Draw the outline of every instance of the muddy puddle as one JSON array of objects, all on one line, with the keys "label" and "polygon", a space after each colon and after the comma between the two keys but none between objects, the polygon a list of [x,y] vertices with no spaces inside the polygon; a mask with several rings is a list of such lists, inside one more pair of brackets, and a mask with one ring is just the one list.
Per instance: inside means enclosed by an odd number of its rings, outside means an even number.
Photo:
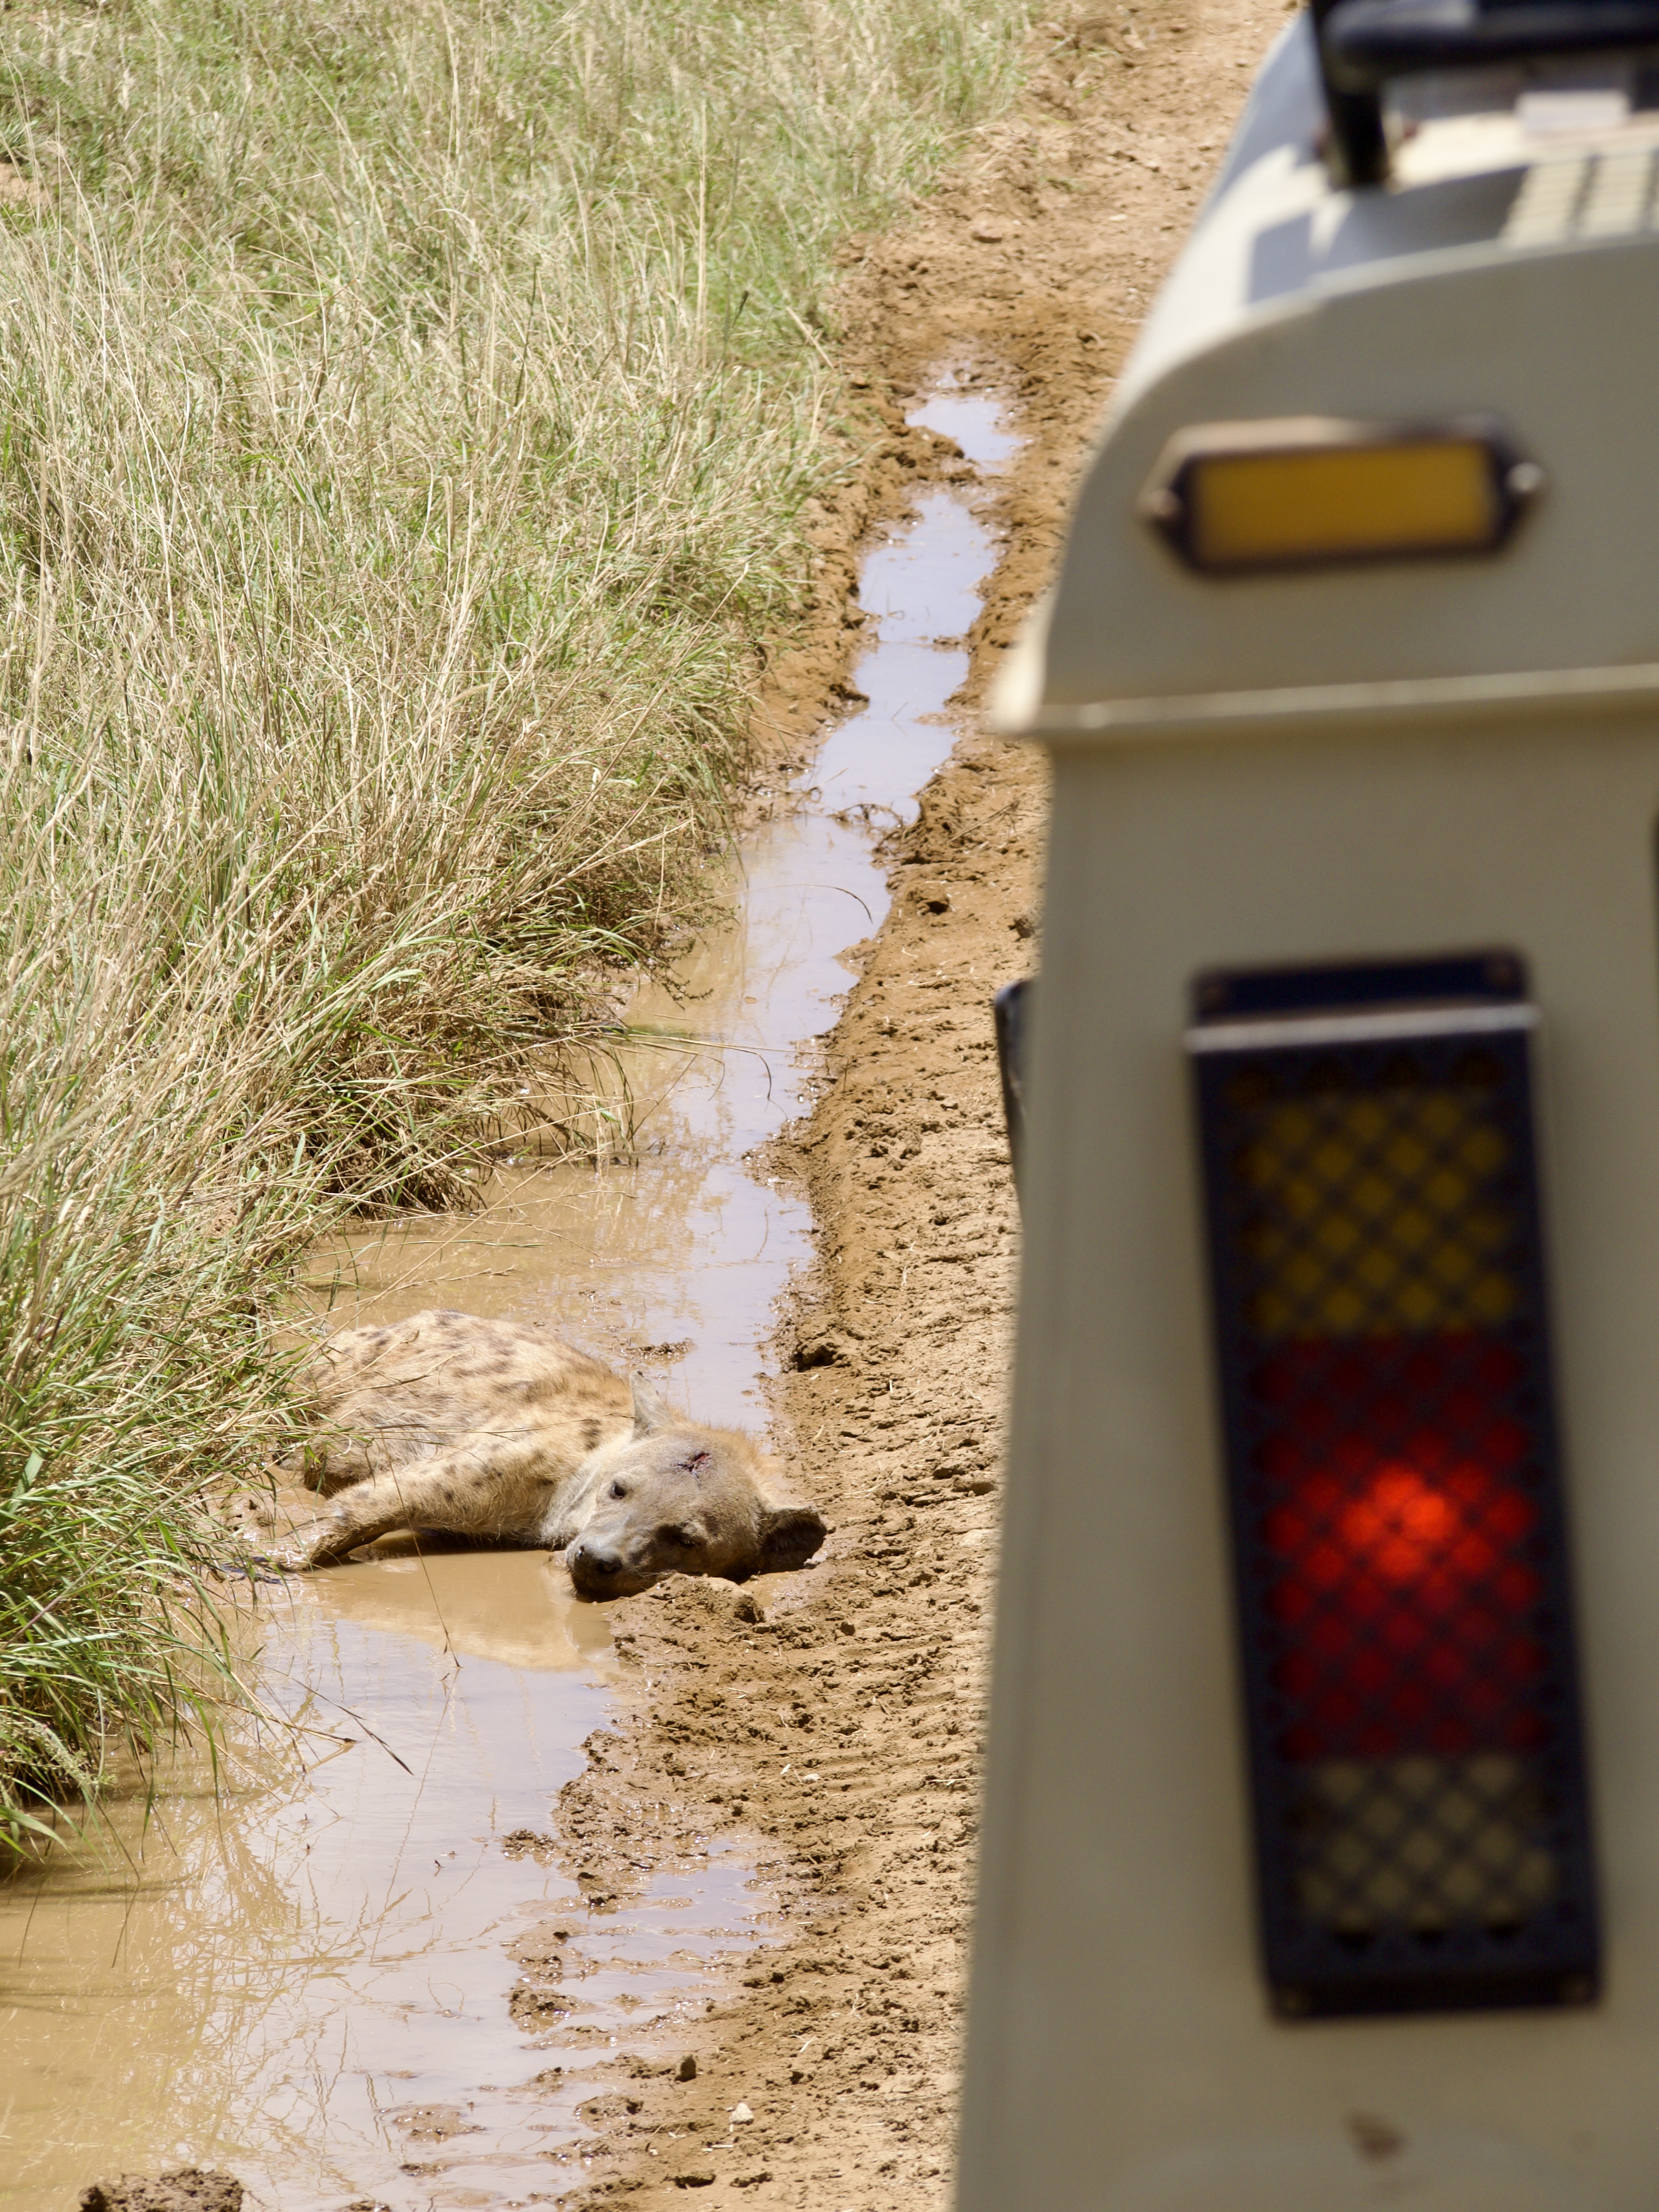
[{"label": "muddy puddle", "polygon": [[[219,1772],[183,1758],[146,1793],[107,1802],[98,1828],[0,1892],[0,2208],[64,2212],[94,2176],[198,2162],[235,2172],[263,2212],[511,2205],[554,2199],[580,2176],[584,2103],[622,2090],[618,2054],[674,2057],[676,2026],[716,2001],[769,1926],[750,1838],[712,1834],[701,1857],[615,1899],[560,1869],[544,1844],[552,1802],[609,1712],[612,1658],[604,1609],[578,1605],[547,1555],[405,1549],[261,1591],[256,1676],[277,1723],[238,1724]],[[710,933],[678,969],[677,991],[651,986],[632,1005],[627,1073],[637,1126],[630,1158],[592,1169],[505,1167],[477,1215],[408,1224],[344,1253],[333,1319],[390,1318],[436,1304],[552,1323],[602,1358],[647,1370],[669,1398],[700,1418],[761,1427],[765,1346],[779,1294],[811,1254],[805,1201],[746,1162],[805,1103],[815,1049],[851,979],[844,955],[878,925],[888,902],[874,848],[951,748],[946,702],[967,674],[966,636],[995,548],[969,490],[935,488],[867,553],[860,586],[876,634],[854,674],[867,703],[829,732],[811,769],[744,842],[730,927]],[[994,397],[948,377],[913,417],[948,434],[988,475],[1012,453]]]}]

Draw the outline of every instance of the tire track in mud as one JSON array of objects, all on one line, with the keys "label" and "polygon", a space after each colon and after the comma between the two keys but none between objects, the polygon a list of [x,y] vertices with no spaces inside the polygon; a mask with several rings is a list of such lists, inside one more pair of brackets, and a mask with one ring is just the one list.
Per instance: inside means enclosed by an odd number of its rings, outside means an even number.
[{"label": "tire track in mud", "polygon": [[[1018,1229],[988,1014],[994,990],[1036,965],[1035,916],[1046,790],[1041,756],[983,733],[975,714],[999,658],[1049,573],[1081,456],[1143,309],[1183,234],[1282,9],[1252,0],[1156,0],[1042,25],[1026,93],[905,226],[844,250],[843,354],[891,434],[821,531],[825,580],[848,579],[856,530],[901,502],[910,471],[951,471],[949,446],[919,447],[901,418],[944,367],[957,366],[1004,394],[1025,444],[991,508],[1005,548],[975,630],[960,744],[890,854],[895,901],[827,1048],[819,1103],[768,1163],[805,1181],[818,1226],[819,1264],[785,1325],[788,1369],[772,1409],[801,1484],[836,1525],[817,1570],[749,1587],[679,1581],[610,1608],[632,1685],[557,1808],[560,1841],[572,1870],[590,1882],[629,1887],[718,1830],[750,1832],[782,1904],[778,1942],[748,1961],[741,1996],[709,2012],[681,2062],[620,2057],[617,2094],[590,2106],[596,2135],[552,2174],[568,2203],[623,2197],[651,2211],[687,2201],[825,2212],[924,2212],[945,2200],[951,2159]],[[778,728],[802,732],[836,696],[857,630],[845,623],[772,672]]]}]

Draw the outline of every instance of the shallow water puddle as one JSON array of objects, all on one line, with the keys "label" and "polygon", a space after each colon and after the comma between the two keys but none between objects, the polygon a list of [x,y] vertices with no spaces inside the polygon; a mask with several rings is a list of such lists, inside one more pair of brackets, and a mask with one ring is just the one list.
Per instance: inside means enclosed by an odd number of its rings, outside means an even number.
[{"label": "shallow water puddle", "polygon": [[[102,1833],[0,1893],[0,2207],[62,2212],[94,2175],[196,2161],[235,2171],[269,2212],[382,2204],[399,2212],[548,2200],[572,2185],[583,2102],[627,2086],[604,2062],[634,2049],[673,2057],[675,2025],[727,1990],[731,1961],[766,1937],[765,1908],[742,1837],[710,1838],[707,1858],[613,1902],[552,1869],[538,1840],[609,1707],[610,1638],[602,1608],[578,1606],[545,1554],[407,1551],[262,1592],[259,1677],[267,1702],[307,1732],[241,1728],[222,1783],[186,1759],[143,1802],[111,1802]],[[507,1169],[475,1217],[419,1222],[355,1244],[336,1321],[393,1317],[434,1304],[553,1322],[604,1358],[668,1371],[665,1393],[702,1419],[757,1423],[763,1354],[778,1296],[811,1249],[806,1205],[745,1164],[746,1155],[803,1109],[813,1053],[852,977],[844,955],[879,924],[888,900],[873,847],[951,750],[946,702],[967,674],[965,638],[995,549],[968,495],[939,488],[868,554],[860,589],[877,634],[854,674],[868,703],[829,733],[808,777],[744,843],[733,925],[712,933],[678,969],[679,994],[651,986],[633,1004],[629,1080],[641,1115],[635,1158],[605,1169]],[[987,472],[1012,452],[995,399],[950,379],[913,417],[951,436]]]}]

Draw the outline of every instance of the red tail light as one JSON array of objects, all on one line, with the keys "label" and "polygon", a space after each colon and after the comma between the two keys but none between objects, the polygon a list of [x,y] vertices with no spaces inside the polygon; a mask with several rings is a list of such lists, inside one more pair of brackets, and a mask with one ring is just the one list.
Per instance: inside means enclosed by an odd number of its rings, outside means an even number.
[{"label": "red tail light", "polygon": [[[1531,1625],[1542,1594],[1541,1577],[1528,1554],[1540,1516],[1525,1485],[1526,1430],[1515,1419],[1481,1403],[1482,1378],[1501,1404],[1515,1384],[1515,1363],[1502,1346],[1474,1340],[1442,1343],[1382,1339],[1329,1356],[1264,1361],[1256,1378],[1266,1399],[1287,1404],[1291,1417],[1261,1455],[1271,1504],[1261,1519],[1262,1544],[1280,1566],[1265,1594],[1267,1613],[1286,1635],[1274,1682],[1298,1715],[1283,1731],[1280,1747],[1287,1759],[1532,1748],[1545,1733],[1537,1702],[1544,1680],[1543,1655]],[[1364,1407],[1366,1425],[1344,1427],[1338,1407]]]}]

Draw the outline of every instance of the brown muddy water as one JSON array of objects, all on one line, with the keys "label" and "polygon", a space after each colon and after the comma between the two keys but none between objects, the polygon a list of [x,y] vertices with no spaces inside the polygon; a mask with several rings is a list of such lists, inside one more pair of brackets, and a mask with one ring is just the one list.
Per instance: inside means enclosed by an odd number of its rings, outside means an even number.
[{"label": "brown muddy water", "polygon": [[[334,2212],[349,2204],[409,2212],[550,2201],[580,2177],[580,2105],[616,2081],[592,2069],[623,2050],[674,2056],[676,2024],[714,2002],[769,1927],[750,1837],[710,1834],[702,1856],[617,1903],[591,1896],[541,1848],[558,1789],[583,1768],[583,1741],[608,1717],[612,1648],[603,1608],[579,1604],[547,1554],[405,1549],[260,1590],[252,1671],[274,1720],[238,1723],[218,1771],[185,1756],[0,1894],[0,2205],[8,2212],[66,2212],[93,2177],[195,2162],[236,2172],[261,2212]],[[762,1426],[765,1346],[781,1291],[811,1255],[805,1200],[749,1164],[754,1151],[804,1108],[821,1036],[852,979],[846,953],[879,924],[888,901],[875,841],[901,819],[953,743],[945,705],[968,672],[964,642],[995,548],[970,489],[933,488],[866,555],[860,589],[876,635],[854,674],[868,704],[830,731],[811,768],[743,845],[732,920],[630,1008],[633,1156],[600,1169],[506,1167],[473,1217],[404,1224],[345,1253],[332,1318],[391,1318],[433,1304],[551,1322],[602,1358],[651,1370],[669,1397],[701,1419]],[[950,435],[986,474],[1012,452],[996,398],[950,375],[911,417]],[[509,2007],[526,1961],[542,2004]]]}]

